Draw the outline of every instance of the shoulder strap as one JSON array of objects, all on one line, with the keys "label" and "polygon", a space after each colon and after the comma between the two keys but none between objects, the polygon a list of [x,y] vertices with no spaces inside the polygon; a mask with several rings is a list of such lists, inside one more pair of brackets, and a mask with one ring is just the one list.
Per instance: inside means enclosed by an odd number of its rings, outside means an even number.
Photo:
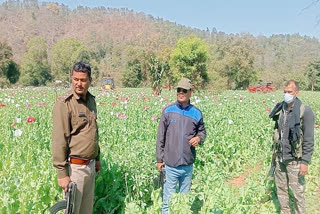
[{"label": "shoulder strap", "polygon": [[303,105],[302,103],[300,106],[300,119],[302,119],[304,115],[305,107],[304,103]]}]

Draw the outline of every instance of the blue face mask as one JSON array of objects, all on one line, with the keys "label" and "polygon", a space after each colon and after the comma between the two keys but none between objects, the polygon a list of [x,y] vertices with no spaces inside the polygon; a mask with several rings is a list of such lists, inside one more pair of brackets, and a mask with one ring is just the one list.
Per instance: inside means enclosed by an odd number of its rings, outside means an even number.
[{"label": "blue face mask", "polygon": [[284,100],[287,104],[288,104],[293,102],[295,98],[295,95],[289,94],[290,93],[285,93],[283,94]]}]

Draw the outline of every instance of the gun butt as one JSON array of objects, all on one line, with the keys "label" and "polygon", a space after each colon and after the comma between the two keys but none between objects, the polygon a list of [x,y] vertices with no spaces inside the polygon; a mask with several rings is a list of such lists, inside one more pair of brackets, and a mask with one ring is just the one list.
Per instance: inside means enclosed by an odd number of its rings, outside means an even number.
[{"label": "gun butt", "polygon": [[166,177],[165,169],[163,166],[162,168],[159,175],[159,188],[162,187],[163,189],[163,185],[165,181]]},{"label": "gun butt", "polygon": [[74,213],[75,201],[76,194],[77,188],[77,186],[75,182],[70,182],[68,186],[68,190],[66,200],[67,198],[67,204],[66,213],[68,214],[72,214]]}]

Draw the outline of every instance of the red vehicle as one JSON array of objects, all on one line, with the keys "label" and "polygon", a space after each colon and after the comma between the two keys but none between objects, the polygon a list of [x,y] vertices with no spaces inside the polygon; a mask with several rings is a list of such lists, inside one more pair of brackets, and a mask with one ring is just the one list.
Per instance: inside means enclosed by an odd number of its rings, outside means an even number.
[{"label": "red vehicle", "polygon": [[256,92],[261,92],[265,93],[274,91],[277,89],[274,86],[273,87],[271,82],[268,82],[265,86],[261,85],[256,86],[252,86],[248,87],[249,92],[255,93]]}]

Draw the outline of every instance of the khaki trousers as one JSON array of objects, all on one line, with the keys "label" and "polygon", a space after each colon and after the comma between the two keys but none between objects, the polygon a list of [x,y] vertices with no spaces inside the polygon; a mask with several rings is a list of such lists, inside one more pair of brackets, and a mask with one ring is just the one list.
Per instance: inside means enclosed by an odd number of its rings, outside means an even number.
[{"label": "khaki trousers", "polygon": [[71,180],[77,184],[77,190],[76,194],[75,205],[74,214],[92,214],[93,210],[94,198],[95,176],[95,162],[94,160],[89,163],[89,165],[84,165],[70,164],[69,171],[69,173]]},{"label": "khaki trousers", "polygon": [[290,214],[289,187],[291,188],[295,201],[295,214],[306,214],[305,203],[304,193],[305,189],[305,181],[304,176],[299,176],[300,168],[300,161],[286,161],[284,162],[276,161],[275,182],[277,190],[277,194],[279,202],[281,206],[281,214]]}]

